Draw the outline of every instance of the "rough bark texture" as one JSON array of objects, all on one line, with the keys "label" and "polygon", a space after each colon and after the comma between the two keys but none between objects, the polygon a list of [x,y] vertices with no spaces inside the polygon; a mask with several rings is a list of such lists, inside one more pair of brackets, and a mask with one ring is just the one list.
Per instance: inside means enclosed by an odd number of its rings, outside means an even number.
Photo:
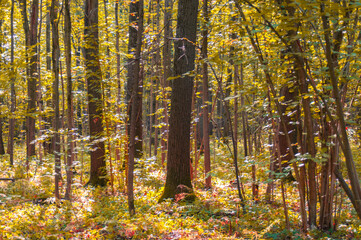
[{"label": "rough bark texture", "polygon": [[195,53],[195,47],[197,27],[197,18],[198,0],[179,0],[178,5],[178,11],[176,35],[174,63],[174,73],[177,78],[172,81],[171,107],[169,123],[168,161],[167,164],[167,176],[163,194],[160,199],[175,198],[178,193],[193,193],[192,189],[190,167],[190,133],[191,111],[193,84],[193,76]]},{"label": "rough bark texture", "polygon": [[99,59],[99,48],[98,25],[98,0],[85,0],[85,18],[84,23],[85,47],[84,51],[85,55],[85,64],[86,78],[88,93],[89,128],[90,134],[90,140],[92,144],[91,151],[91,161],[90,178],[88,184],[95,186],[105,186],[107,182],[106,173],[105,151],[104,140],[102,139],[103,135],[103,121],[102,100],[101,81],[102,81],[100,64]]}]

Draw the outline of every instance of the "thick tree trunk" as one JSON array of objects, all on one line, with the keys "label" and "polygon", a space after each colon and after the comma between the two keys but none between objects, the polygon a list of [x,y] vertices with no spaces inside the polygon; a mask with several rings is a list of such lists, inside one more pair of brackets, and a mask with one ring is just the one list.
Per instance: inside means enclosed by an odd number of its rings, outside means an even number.
[{"label": "thick tree trunk", "polygon": [[90,140],[92,145],[91,154],[91,161],[90,178],[88,184],[96,186],[105,186],[107,182],[106,173],[105,148],[103,137],[103,122],[102,99],[101,83],[102,81],[101,71],[99,59],[99,48],[98,25],[98,0],[85,0],[85,17],[84,24],[85,46],[84,50],[85,56],[85,68],[88,93],[89,128],[90,134]]},{"label": "thick tree trunk", "polygon": [[168,163],[167,161],[167,174],[165,186],[160,201],[169,198],[175,198],[178,193],[191,193],[188,197],[190,201],[194,198],[191,181],[190,164],[190,146],[191,108],[193,88],[193,79],[191,71],[194,71],[195,66],[194,62],[195,58],[195,47],[197,27],[197,18],[198,0],[179,0],[178,5],[178,11],[174,63],[174,75],[178,77],[172,81],[171,110],[169,122]]}]

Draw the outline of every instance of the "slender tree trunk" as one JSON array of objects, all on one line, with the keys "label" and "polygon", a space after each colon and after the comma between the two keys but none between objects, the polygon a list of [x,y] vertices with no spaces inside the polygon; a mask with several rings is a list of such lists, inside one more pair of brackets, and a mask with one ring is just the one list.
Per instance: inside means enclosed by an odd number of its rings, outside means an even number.
[{"label": "slender tree trunk", "polygon": [[[198,121],[194,121],[192,125],[191,126],[191,139],[193,139],[193,147],[191,143],[191,145],[189,150],[192,154],[190,158],[191,175],[191,179],[192,181],[198,178],[197,177],[198,171],[197,173],[199,159],[198,156]],[[193,90],[191,107],[191,111],[193,115],[193,119],[197,118],[198,116],[198,109],[196,105],[197,97],[198,81],[196,81]],[[192,164],[194,161],[194,169]],[[192,157],[193,154],[193,159]]]},{"label": "slender tree trunk", "polygon": [[[317,197],[316,174],[316,168],[317,168],[316,164],[312,159],[314,159],[316,155],[316,149],[314,139],[313,120],[311,111],[310,106],[310,97],[303,97],[302,102],[304,117],[304,122],[306,133],[306,150],[310,155],[311,159],[308,159],[308,175],[309,197],[309,223],[311,228],[315,228],[317,223],[316,224],[317,212]],[[306,83],[306,79],[303,61],[303,59],[299,59],[299,64],[296,63],[297,76],[300,83],[300,91],[303,96],[307,96],[308,92],[308,84]]]},{"label": "slender tree trunk", "polygon": [[[275,88],[270,74],[267,67],[267,63],[265,60],[257,42],[256,42],[253,34],[248,26],[245,26],[248,36],[251,42],[252,47],[256,53],[260,62],[263,67],[263,70],[265,74],[266,82],[268,86],[270,91],[273,96],[277,111],[280,116],[280,123],[283,129],[287,129],[287,125],[284,117],[281,105],[277,97],[276,89]],[[300,200],[300,207],[302,223],[302,230],[305,231],[307,230],[307,216],[305,208],[304,196],[301,187],[298,183],[299,196]],[[295,159],[295,154],[293,150],[292,141],[288,131],[283,132],[285,133],[286,141],[291,159]],[[242,7],[237,0],[236,5],[244,22],[246,19]],[[296,163],[292,163],[296,178],[298,182],[300,178],[299,174],[299,170]]]},{"label": "slender tree trunk", "polygon": [[162,105],[164,109],[164,115],[163,119],[164,123],[162,126],[162,134],[161,145],[162,151],[161,156],[162,162],[162,166],[164,166],[167,153],[168,133],[168,93],[167,88],[169,85],[167,80],[171,75],[171,42],[170,38],[172,37],[172,18],[173,0],[165,0],[164,21],[164,36],[163,59],[163,68],[162,91]]},{"label": "slender tree trunk", "polygon": [[[61,121],[60,124],[60,129],[65,129],[65,93],[64,82],[62,66],[62,62],[60,60],[59,63],[59,72],[60,76],[61,92],[61,107],[60,109],[62,110],[60,116]],[[66,166],[66,157],[67,153],[66,151],[65,136],[64,131],[62,131],[60,136],[61,136],[60,144],[61,146],[61,156],[63,156],[64,166]]]},{"label": "slender tree trunk", "polygon": [[14,38],[14,10],[15,0],[12,0],[11,7],[11,20],[10,18],[11,24],[11,54],[10,58],[11,64],[11,74],[10,93],[11,105],[10,109],[11,113],[9,123],[9,131],[8,148],[8,152],[10,156],[10,165],[14,165],[14,142],[15,120],[14,116],[16,109],[16,97],[15,86],[16,74],[14,66],[14,45],[15,47]]},{"label": "slender tree trunk", "polygon": [[[346,125],[344,116],[343,112],[343,108],[339,92],[338,81],[336,73],[334,67],[334,61],[332,57],[331,45],[330,36],[330,29],[329,20],[328,16],[324,13],[325,3],[324,0],[321,4],[322,22],[324,31],[325,45],[325,53],[327,62],[328,70],[330,77],[333,89],[333,96],[335,101],[336,109],[336,115],[339,121],[342,144],[342,148],[345,158],[346,163],[347,171],[351,185],[352,192],[356,201],[354,206],[359,218],[361,219],[361,190],[359,178],[356,170],[350,145],[346,130]],[[337,131],[337,129],[334,130]]]},{"label": "slender tree trunk", "polygon": [[20,7],[21,5],[21,11],[23,18],[23,26],[25,35],[26,49],[26,54],[29,59],[29,66],[27,69],[27,94],[28,99],[26,121],[26,148],[27,155],[26,166],[29,171],[29,157],[36,155],[35,148],[35,123],[36,101],[36,92],[37,70],[37,46],[36,48],[37,40],[38,15],[39,7],[39,0],[33,0],[31,7],[30,20],[30,24],[27,15],[27,5],[26,0],[21,0]]},{"label": "slender tree trunk", "polygon": [[[46,68],[47,72],[51,72],[51,33],[50,12],[50,6],[51,2],[47,2],[46,4],[47,8],[46,21]],[[43,145],[44,151],[44,155],[49,154],[47,153],[52,153],[52,143],[50,137],[48,137],[44,139]],[[44,116],[43,121],[44,119],[44,134],[49,135],[51,122],[52,122],[52,117],[50,116]],[[46,92],[48,93],[48,94],[52,92],[48,85],[46,86],[47,90]],[[51,101],[48,100],[44,103],[48,106],[51,106]],[[50,99],[51,98],[45,95],[44,98],[46,98]]]},{"label": "slender tree trunk", "polygon": [[74,127],[73,112],[73,97],[72,92],[73,88],[72,84],[71,61],[71,25],[70,4],[70,0],[64,0],[65,11],[64,20],[64,36],[65,52],[66,62],[67,84],[67,114],[68,128],[68,132],[67,145],[68,143],[67,160],[66,169],[67,181],[65,197],[66,199],[71,200],[71,192],[73,172],[74,152],[74,144],[73,139],[74,131],[73,133]]},{"label": "slender tree trunk", "polygon": [[[39,129],[39,136],[40,134],[42,139],[42,134],[44,133],[43,128],[43,107],[42,90],[42,86],[41,81],[42,77],[41,72],[41,54],[38,54],[38,63],[37,90],[37,99],[38,109],[40,114],[38,115]],[[43,0],[40,0],[40,14],[39,19],[40,19],[38,35],[38,42],[40,43],[41,41],[41,37],[43,18],[42,14],[43,4]],[[42,163],[43,161],[42,143],[40,140],[38,143],[38,150],[39,162]],[[42,44],[38,44],[38,52],[41,53],[41,45]]]},{"label": "slender tree trunk", "polygon": [[[27,113],[28,111],[27,120],[27,158],[36,155],[35,146],[35,123],[36,101],[36,87],[38,67],[37,58],[37,38],[39,2],[38,0],[33,0],[31,8],[31,13],[29,31],[29,38],[30,60],[30,64],[28,84],[28,100]],[[27,168],[29,168],[29,164],[27,164]]]},{"label": "slender tree trunk", "polygon": [[[310,107],[310,98],[306,95],[308,95],[308,85],[306,81],[306,73],[305,69],[304,58],[301,56],[302,52],[300,41],[297,38],[297,29],[298,23],[290,22],[290,26],[294,26],[288,31],[288,36],[291,40],[290,41],[294,62],[295,76],[297,80],[300,87],[300,92],[302,96],[302,104],[304,116],[304,123],[306,135],[306,143],[301,145],[305,146],[304,153],[309,153],[311,158],[307,160],[308,164],[308,176],[309,210],[309,223],[311,228],[315,228],[317,223],[316,222],[317,214],[316,210],[317,204],[317,198],[316,175],[316,163],[312,160],[316,154],[316,149],[314,140],[313,123],[312,115]],[[287,10],[289,18],[293,18],[295,14],[295,8],[291,6],[287,6]],[[302,172],[304,168],[304,164],[301,170]],[[301,179],[304,183],[306,183],[304,179]]]},{"label": "slender tree trunk", "polygon": [[[130,100],[131,107],[129,133],[129,149],[128,172],[127,195],[128,193],[128,209],[130,215],[135,215],[133,177],[134,167],[134,159],[138,157],[137,150],[141,150],[137,146],[138,142],[136,139],[138,133],[137,129],[142,110],[141,105],[141,93],[139,93],[141,81],[141,67],[140,69],[143,28],[143,0],[138,0],[140,1],[130,3],[129,19],[131,24],[129,28],[129,51],[132,55],[132,59],[129,59],[128,72],[128,83],[132,83],[132,86],[127,86],[132,88]],[[133,50],[132,46],[135,46],[135,51]]]},{"label": "slender tree trunk", "polygon": [[[153,128],[156,129],[152,126],[154,125],[153,120],[154,118],[155,120],[154,107],[153,89],[153,70],[152,68],[151,78],[151,82],[149,94],[149,104],[150,110],[149,115],[150,113],[149,120],[149,157],[152,157],[152,151],[153,137],[152,132],[153,134]],[[153,68],[153,64],[151,64],[152,66]],[[154,147],[156,147],[155,144]],[[152,60],[151,62],[153,62]]]},{"label": "slender tree trunk", "polygon": [[52,0],[50,14],[51,23],[52,27],[52,60],[54,80],[53,85],[53,96],[52,101],[54,112],[54,116],[53,127],[54,131],[53,144],[53,150],[55,158],[55,198],[60,200],[60,194],[59,185],[61,172],[60,149],[60,121],[59,98],[59,60],[60,56],[59,35],[58,28],[59,18],[58,14],[59,2],[56,0]]},{"label": "slender tree trunk", "polygon": [[[115,37],[116,57],[116,69],[117,89],[117,114],[120,118],[121,110],[120,106],[121,104],[121,88],[120,67],[120,57],[119,46],[120,48],[119,33],[120,29],[119,28],[119,22],[118,18],[119,12],[119,0],[116,0],[115,5],[115,27],[116,33]],[[117,162],[120,162],[121,154],[120,148],[121,142],[119,138],[118,138],[116,146],[116,154],[115,152]],[[121,124],[119,120],[116,123],[116,133],[120,135],[121,128],[120,127]]]},{"label": "slender tree trunk", "polygon": [[[109,117],[105,116],[104,115],[105,120],[106,134],[107,144],[108,150],[110,177],[110,182],[112,194],[114,194],[114,184],[113,165],[111,147],[110,126],[110,122]],[[107,46],[106,51],[106,58],[107,56],[106,63],[106,70],[105,68],[106,74],[106,79],[109,80],[110,76],[109,59],[110,61],[110,48],[111,47]],[[109,104],[107,100],[106,99],[106,91],[107,87],[105,82],[104,81],[102,85],[103,97],[103,104],[104,112],[107,112]],[[107,0],[103,0],[104,7],[104,11],[105,25],[108,26],[108,17],[107,4]],[[109,33],[106,27],[105,33],[106,37],[105,36],[106,42],[109,42]]]},{"label": "slender tree trunk", "polygon": [[[286,190],[284,187],[284,183],[285,182],[281,181],[281,189],[282,197],[283,207],[285,218],[286,227],[289,231],[290,227],[290,225],[288,212],[288,208],[286,202]],[[278,161],[279,166],[281,165],[280,150],[279,142],[279,138],[277,137],[276,137],[279,133],[279,128],[277,128],[275,123],[273,121],[273,130],[275,134],[274,140],[275,152],[275,157]]]},{"label": "slender tree trunk", "polygon": [[209,21],[208,4],[208,0],[203,0],[203,12],[204,24],[202,34],[203,39],[202,44],[202,53],[203,64],[202,68],[203,76],[203,107],[202,105],[203,111],[203,134],[204,156],[204,160],[205,182],[205,188],[212,188],[210,173],[211,169],[210,150],[209,129],[209,120],[208,101],[209,97],[208,74],[208,66],[207,62],[208,52],[208,27]]},{"label": "slender tree trunk", "polygon": [[[276,148],[275,144],[276,146],[275,138],[271,136],[272,131],[269,131],[268,141],[269,143],[270,160],[270,168],[269,166],[270,171],[268,177],[269,175],[269,182],[267,185],[266,194],[265,198],[268,203],[270,203],[273,201],[274,181],[275,161],[277,161]],[[271,108],[271,100],[269,91],[268,90],[267,96],[268,100],[268,104],[267,109],[270,123],[272,127],[274,133],[276,128]]]},{"label": "slender tree trunk", "polygon": [[[0,118],[0,155],[4,155],[5,153],[5,148],[3,140],[3,118]],[[2,104],[4,104],[2,98],[0,102]]]},{"label": "slender tree trunk", "polygon": [[[127,68],[128,68],[127,82],[126,97],[126,101],[128,105],[128,122],[131,118],[132,108],[134,101],[138,101],[137,106],[138,104],[140,113],[142,112],[142,95],[143,89],[138,81],[138,88],[134,91],[138,92],[132,100],[134,81],[139,78],[139,74],[140,68],[136,66],[137,59],[134,58],[134,49],[138,48],[137,47],[137,36],[138,32],[136,24],[137,24],[138,16],[136,13],[139,11],[139,3],[137,2],[133,3],[133,1],[130,5],[129,24],[130,24],[129,28],[129,32],[128,53],[133,55],[133,57],[128,60],[128,64]],[[135,158],[140,158],[142,155],[142,140],[143,136],[142,123],[142,116],[140,115],[136,117],[137,122],[136,123],[136,127]],[[139,68],[135,70],[134,68]]]}]

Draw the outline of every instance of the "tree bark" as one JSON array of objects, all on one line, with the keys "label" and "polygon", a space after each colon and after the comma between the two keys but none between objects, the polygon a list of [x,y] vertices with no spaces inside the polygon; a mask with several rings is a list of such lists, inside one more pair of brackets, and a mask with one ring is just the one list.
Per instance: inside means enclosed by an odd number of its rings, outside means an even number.
[{"label": "tree bark", "polygon": [[99,59],[98,14],[98,0],[85,0],[85,11],[84,28],[85,46],[84,50],[85,56],[85,67],[87,88],[89,119],[89,126],[91,146],[91,161],[90,178],[87,184],[95,186],[105,186],[107,182],[106,173],[105,148],[103,137],[103,122],[102,99],[101,83],[102,81],[101,71]]},{"label": "tree bark", "polygon": [[[115,29],[116,33],[115,37],[116,57],[116,69],[117,89],[117,113],[119,119],[121,112],[120,104],[121,106],[121,88],[120,67],[120,54],[119,50],[120,46],[119,35],[119,22],[118,18],[119,12],[119,0],[116,0],[115,5],[115,10],[114,8],[115,14]],[[120,153],[121,152],[120,148],[121,142],[119,138],[117,140],[115,156],[116,154],[116,161],[119,162],[121,158]],[[116,133],[120,135],[120,126],[121,124],[119,120],[116,123]]]},{"label": "tree bark", "polygon": [[65,8],[64,25],[64,33],[65,55],[66,59],[67,87],[67,111],[68,131],[68,135],[67,142],[68,146],[67,157],[67,164],[66,169],[67,181],[65,197],[66,199],[71,200],[71,191],[73,172],[72,166],[74,159],[74,150],[73,133],[74,135],[73,128],[74,128],[73,111],[72,79],[71,66],[71,21],[70,8],[70,4],[69,0],[65,0],[64,3]]},{"label": "tree bark", "polygon": [[55,198],[60,200],[60,193],[59,184],[61,175],[60,142],[60,120],[59,97],[59,61],[60,55],[59,36],[58,25],[59,21],[58,14],[59,2],[56,0],[52,0],[50,12],[50,17],[52,29],[52,60],[54,80],[53,83],[53,95],[52,102],[54,113],[53,127],[54,131],[53,142],[53,146],[52,146],[55,158]]},{"label": "tree bark", "polygon": [[38,15],[39,7],[39,0],[33,0],[31,7],[30,20],[30,24],[27,14],[27,4],[26,0],[21,0],[21,11],[23,18],[23,25],[25,36],[26,48],[27,56],[30,60],[29,61],[29,66],[27,69],[27,94],[28,99],[26,121],[26,149],[27,155],[26,166],[29,170],[29,157],[36,155],[35,148],[35,123],[36,101],[36,86],[38,65],[37,60],[37,46],[36,48],[37,40]]},{"label": "tree bark", "polygon": [[136,100],[139,107],[140,115],[136,117],[137,122],[136,123],[136,129],[135,158],[140,158],[142,155],[142,143],[143,135],[142,118],[141,114],[142,110],[142,94],[140,94],[143,90],[140,84],[138,82],[138,88],[134,91],[136,91],[135,98],[131,99],[133,95],[133,90],[134,83],[139,77],[139,70],[141,69],[136,66],[137,64],[134,57],[135,51],[133,50],[137,48],[137,37],[138,31],[136,26],[138,19],[138,14],[133,14],[139,12],[139,1],[135,2],[131,2],[129,10],[129,32],[128,53],[133,55],[133,57],[128,59],[128,67],[127,65],[128,70],[126,92],[126,101],[128,105],[128,122],[130,122],[132,110],[133,105]]},{"label": "tree bark", "polygon": [[209,120],[208,101],[209,97],[208,74],[208,63],[207,65],[208,57],[208,27],[209,21],[208,4],[208,0],[203,0],[203,12],[204,24],[202,34],[203,41],[202,42],[202,56],[203,62],[202,66],[203,78],[203,132],[204,157],[205,182],[205,188],[212,188],[210,173],[211,169],[210,150],[209,129]]},{"label": "tree bark", "polygon": [[[33,0],[31,10],[32,8],[30,20],[29,34],[30,64],[28,84],[28,91],[27,122],[27,156],[28,158],[36,154],[35,149],[35,123],[36,101],[36,87],[38,66],[37,59],[37,32],[38,22],[39,0]],[[27,169],[29,166],[27,163]]]},{"label": "tree bark", "polygon": [[14,144],[15,120],[14,116],[16,109],[16,97],[15,86],[16,74],[14,66],[14,14],[14,10],[15,0],[12,0],[11,7],[11,20],[10,18],[11,24],[11,54],[10,58],[11,64],[11,79],[10,94],[11,104],[10,111],[11,113],[9,121],[9,129],[8,148],[8,152],[10,156],[10,165],[13,165],[14,161]]},{"label": "tree bark", "polygon": [[[129,148],[128,171],[127,177],[128,181],[127,185],[128,203],[128,209],[131,216],[135,214],[134,199],[133,173],[134,171],[134,159],[138,157],[140,153],[137,153],[138,148],[137,144],[139,144],[137,140],[136,140],[139,120],[142,112],[141,103],[142,100],[140,91],[141,77],[142,77],[140,65],[141,61],[141,49],[142,45],[143,23],[143,0],[138,0],[140,1],[130,3],[129,19],[131,24],[129,28],[129,51],[132,55],[132,59],[129,59],[128,74],[128,83],[132,83],[132,86],[127,86],[132,88],[131,95],[129,103],[131,107],[129,133]],[[136,51],[131,47],[135,46],[135,50]]]},{"label": "tree bark", "polygon": [[172,76],[171,65],[171,42],[170,38],[172,37],[172,18],[173,0],[165,0],[164,21],[164,36],[163,59],[163,69],[162,90],[162,105],[164,109],[163,114],[164,115],[163,120],[162,130],[161,139],[161,152],[162,166],[164,166],[167,153],[168,135],[168,94],[167,87],[169,86],[168,82],[168,78]]},{"label": "tree bark", "polygon": [[172,81],[171,107],[169,123],[168,161],[167,164],[167,174],[165,186],[160,201],[169,198],[175,198],[178,193],[188,193],[188,200],[194,199],[193,191],[191,182],[190,163],[190,146],[191,108],[193,88],[193,80],[192,71],[194,71],[195,66],[194,62],[195,58],[195,47],[197,28],[197,18],[198,0],[179,0],[178,5],[178,11],[176,35],[174,63],[174,74],[177,78]]}]

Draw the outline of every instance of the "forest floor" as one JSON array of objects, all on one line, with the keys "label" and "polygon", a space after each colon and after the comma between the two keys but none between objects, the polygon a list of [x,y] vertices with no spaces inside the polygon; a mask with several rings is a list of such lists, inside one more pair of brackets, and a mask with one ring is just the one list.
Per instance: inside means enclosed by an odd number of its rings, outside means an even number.
[{"label": "forest floor", "polygon": [[[286,200],[291,226],[291,230],[286,230],[284,213],[280,189],[280,181],[275,181],[275,189],[272,203],[265,203],[264,197],[267,181],[262,179],[267,175],[266,166],[257,166],[259,177],[260,200],[256,203],[252,199],[250,175],[249,171],[252,160],[241,164],[243,188],[246,196],[245,214],[242,210],[236,189],[233,183],[234,175],[232,169],[232,160],[225,157],[217,157],[218,162],[214,164],[212,179],[213,188],[209,191],[203,188],[203,177],[193,181],[197,199],[194,203],[173,202],[169,201],[157,204],[165,179],[165,172],[160,166],[159,160],[152,158],[145,159],[137,167],[135,171],[135,194],[136,214],[130,218],[127,209],[127,198],[124,192],[123,172],[115,171],[114,194],[111,188],[83,188],[88,176],[85,169],[83,176],[77,165],[77,173],[74,178],[72,202],[64,201],[57,205],[53,201],[53,159],[44,159],[43,165],[33,160],[30,173],[27,179],[19,179],[14,182],[0,181],[0,239],[361,239],[361,224],[341,188],[337,187],[336,206],[335,212],[337,221],[336,231],[322,232],[316,229],[303,234],[300,230],[300,218],[297,192],[294,183],[286,183]],[[20,159],[10,171],[6,155],[1,161],[1,177],[26,176],[23,169],[24,161]],[[198,175],[203,175],[201,166]]]}]

